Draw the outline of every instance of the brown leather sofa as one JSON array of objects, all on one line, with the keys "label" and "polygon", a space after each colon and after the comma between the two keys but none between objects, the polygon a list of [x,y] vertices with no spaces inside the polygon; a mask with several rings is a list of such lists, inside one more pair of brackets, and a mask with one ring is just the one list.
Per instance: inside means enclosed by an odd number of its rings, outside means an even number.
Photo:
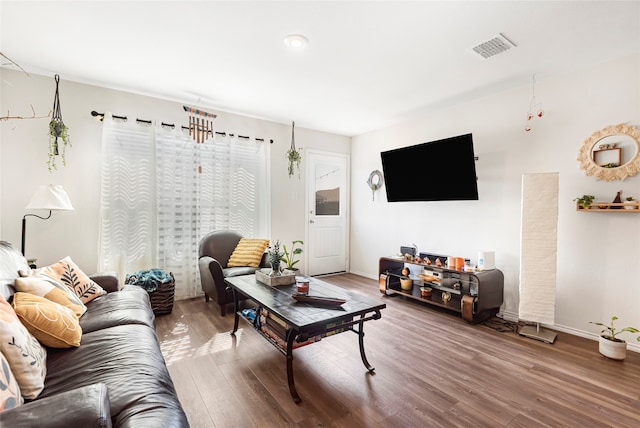
[{"label": "brown leather sofa", "polygon": [[[243,236],[235,231],[224,230],[210,232],[201,239],[199,246],[199,266],[202,290],[205,294],[205,299],[208,303],[210,297],[219,305],[222,317],[226,314],[226,306],[233,303],[233,293],[224,281],[224,277],[229,277],[252,274],[259,268],[251,267],[227,267],[228,260],[236,247]],[[268,267],[266,252],[261,259],[260,267]],[[241,299],[247,299],[242,294]]]},{"label": "brown leather sofa", "polygon": [[[87,303],[87,312],[79,319],[83,332],[80,346],[76,348],[59,349],[47,348],[47,374],[44,388],[37,398],[16,408],[0,412],[0,427],[189,427],[187,418],[178,399],[155,333],[153,312],[150,305],[148,293],[140,287],[126,286],[118,291],[118,282],[115,276],[91,276],[108,293]],[[19,252],[8,243],[0,241],[0,291],[9,301],[14,291],[11,286],[12,275],[16,276],[19,267],[5,261],[21,258],[26,262]]]}]

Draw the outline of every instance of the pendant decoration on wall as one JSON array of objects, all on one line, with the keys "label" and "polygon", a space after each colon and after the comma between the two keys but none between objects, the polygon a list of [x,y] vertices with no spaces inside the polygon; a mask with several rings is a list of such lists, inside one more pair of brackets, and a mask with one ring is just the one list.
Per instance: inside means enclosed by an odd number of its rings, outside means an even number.
[{"label": "pendant decoration on wall", "polygon": [[524,130],[530,132],[533,128],[532,121],[537,118],[542,118],[545,114],[541,103],[537,102],[535,95],[535,85],[536,83],[535,74],[532,77],[532,97],[526,117],[527,121]]},{"label": "pendant decoration on wall", "polygon": [[196,143],[200,144],[205,142],[213,133],[213,121],[218,115],[186,106],[182,106],[186,112],[190,113],[189,118],[189,134]]},{"label": "pendant decoration on wall", "polygon": [[[52,118],[49,124],[49,148],[47,165],[50,173],[57,169],[56,160],[56,156],[61,155],[62,162],[63,166],[66,166],[66,149],[67,145],[71,146],[69,139],[68,128],[63,122],[61,112],[59,92],[59,84],[60,78],[57,73],[54,78],[56,85],[53,106]],[[62,144],[62,148],[60,151],[60,141]]]},{"label": "pendant decoration on wall", "polygon": [[298,176],[300,180],[300,172],[301,154],[300,150],[296,149],[295,144],[295,137],[294,132],[295,126],[295,122],[292,122],[292,131],[291,144],[290,148],[286,153],[288,161],[288,174],[290,178],[294,173],[294,164],[298,172]]},{"label": "pendant decoration on wall", "polygon": [[383,178],[382,174],[379,170],[376,170],[372,171],[368,178],[367,183],[369,187],[372,191],[372,200],[375,201],[375,192],[382,187],[383,182]]}]

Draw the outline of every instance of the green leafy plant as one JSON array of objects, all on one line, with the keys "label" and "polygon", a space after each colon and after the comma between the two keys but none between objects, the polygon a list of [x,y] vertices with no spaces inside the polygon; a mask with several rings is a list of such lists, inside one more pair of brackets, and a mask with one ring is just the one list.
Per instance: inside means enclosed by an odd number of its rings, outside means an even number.
[{"label": "green leafy plant", "polygon": [[296,149],[295,144],[295,136],[294,132],[295,128],[295,122],[292,122],[292,131],[291,144],[290,148],[286,153],[288,161],[288,174],[290,178],[294,173],[294,165],[298,171],[298,176],[300,180],[300,165],[302,157],[300,150]]},{"label": "green leafy plant", "polygon": [[[52,118],[49,124],[49,147],[47,164],[49,172],[52,172],[57,169],[56,160],[55,161],[57,155],[61,154],[63,166],[66,166],[66,147],[71,145],[69,139],[68,127],[63,123],[61,112],[59,92],[59,75],[56,74],[54,78],[56,86],[53,105]],[[59,139],[62,140],[62,151],[59,150]]]},{"label": "green leafy plant", "polygon": [[283,245],[284,252],[280,259],[282,261],[286,264],[288,269],[292,270],[299,261],[300,260],[296,260],[296,256],[302,253],[303,251],[301,247],[296,247],[296,243],[302,246],[305,243],[301,240],[294,240],[291,245],[291,249],[289,251],[286,246],[287,245]]},{"label": "green leafy plant", "polygon": [[290,178],[294,173],[294,165],[298,171],[298,175],[300,178],[300,165],[302,157],[300,151],[294,148],[287,150],[287,157],[289,162],[288,167],[288,174]]},{"label": "green leafy plant", "polygon": [[586,195],[586,194],[581,197],[576,197],[573,201],[577,202],[582,208],[586,209],[590,208],[589,207],[593,202],[595,198],[595,196],[591,195]]},{"label": "green leafy plant", "polygon": [[[56,160],[56,155],[61,155],[62,162],[63,166],[66,166],[66,147],[71,146],[68,132],[68,128],[61,120],[53,119],[49,125],[49,142],[48,159],[47,164],[49,172],[52,172],[57,169]],[[61,139],[62,144],[58,143]],[[60,145],[62,146],[60,151]]]},{"label": "green leafy plant", "polygon": [[280,251],[280,243],[277,239],[274,244],[269,247],[267,255],[267,260],[272,267],[272,271],[271,276],[280,276],[281,273],[280,268],[280,262],[284,254],[284,253]]},{"label": "green leafy plant", "polygon": [[[609,340],[618,342],[622,342],[623,340],[616,337],[619,334],[623,332],[636,333],[640,333],[639,329],[632,327],[627,327],[620,329],[615,329],[614,322],[619,318],[614,315],[611,319],[611,323],[608,325],[598,322],[589,322],[592,324],[604,327],[601,332],[601,336]],[[636,338],[640,343],[640,335]]]}]

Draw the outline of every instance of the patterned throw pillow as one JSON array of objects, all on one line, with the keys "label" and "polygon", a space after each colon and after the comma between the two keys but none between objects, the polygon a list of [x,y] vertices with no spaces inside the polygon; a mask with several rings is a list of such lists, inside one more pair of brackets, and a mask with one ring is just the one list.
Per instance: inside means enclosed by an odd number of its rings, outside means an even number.
[{"label": "patterned throw pillow", "polygon": [[77,317],[71,309],[42,297],[27,293],[21,292],[16,292],[12,304],[16,314],[30,333],[43,345],[55,348],[61,348],[78,347],[81,341],[82,331]]},{"label": "patterned throw pillow", "polygon": [[20,406],[24,402],[20,393],[20,389],[6,359],[2,353],[0,353],[0,412]]},{"label": "patterned throw pillow", "polygon": [[46,376],[46,349],[27,330],[25,326],[21,323],[11,305],[0,294],[0,351],[6,358],[20,388],[21,395],[27,399],[35,399],[44,387],[44,380]]},{"label": "patterned throw pillow", "polygon": [[84,305],[99,296],[106,294],[105,290],[93,281],[82,271],[78,267],[68,256],[60,261],[47,267],[37,269],[33,275],[38,276],[43,275],[65,285],[75,293],[79,297]]},{"label": "patterned throw pillow", "polygon": [[46,299],[64,306],[70,309],[79,317],[83,315],[87,309],[80,299],[72,290],[50,278],[38,277],[15,278],[15,287],[18,292],[23,292],[46,298]]},{"label": "patterned throw pillow", "polygon": [[259,267],[259,265],[265,250],[269,244],[269,239],[241,238],[233,252],[227,264],[228,267]]}]

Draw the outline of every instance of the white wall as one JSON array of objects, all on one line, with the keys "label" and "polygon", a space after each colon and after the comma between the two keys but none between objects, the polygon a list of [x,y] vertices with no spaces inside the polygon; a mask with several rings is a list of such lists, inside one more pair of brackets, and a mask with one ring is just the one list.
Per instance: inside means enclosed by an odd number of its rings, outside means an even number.
[{"label": "white wall", "polygon": [[[39,184],[62,184],[67,191],[76,210],[72,212],[57,212],[47,221],[28,217],[26,252],[27,258],[37,258],[40,266],[52,263],[69,254],[82,269],[92,273],[96,270],[98,250],[98,222],[101,152],[101,123],[89,114],[93,110],[127,116],[129,120],[148,119],[187,126],[189,120],[180,103],[67,81],[61,75],[60,94],[62,116],[69,129],[73,146],[67,150],[67,167],[59,167],[57,172],[49,173],[47,169],[48,119],[0,121],[0,238],[20,246],[21,217],[27,212],[23,209]],[[272,236],[267,238],[289,242],[295,239],[304,239],[305,228],[304,215],[305,191],[304,170],[301,175],[302,179],[288,177],[286,153],[291,141],[291,124],[282,124],[224,112],[209,110],[218,114],[215,124],[215,130],[275,140],[271,146]],[[32,116],[31,104],[38,115],[46,115],[52,107],[55,88],[54,76],[25,75],[19,72],[0,68],[0,115],[4,116],[8,110],[13,115]],[[350,138],[296,127],[296,146],[304,149],[318,149],[340,153],[350,153]]]},{"label": "white wall", "polygon": [[[299,147],[351,154],[351,272],[376,279],[378,257],[395,253],[402,244],[416,243],[420,250],[454,254],[476,259],[478,250],[495,250],[497,266],[505,273],[505,315],[517,315],[518,305],[520,190],[523,172],[560,171],[559,247],[556,322],[560,329],[583,335],[598,331],[588,320],[606,321],[613,313],[621,318],[621,325],[640,326],[640,284],[636,273],[640,255],[640,213],[577,213],[572,198],[587,193],[596,195],[598,200],[610,201],[618,190],[640,199],[640,176],[606,184],[584,175],[575,159],[580,145],[593,131],[624,121],[640,127],[640,59],[638,55],[568,76],[537,76],[536,99],[543,104],[547,116],[534,122],[534,130],[527,134],[523,129],[531,95],[530,85],[450,108],[425,113],[420,119],[353,138],[351,150],[349,138],[296,127],[296,142]],[[181,124],[187,123],[182,104],[134,94],[70,82],[61,76],[61,99],[63,119],[70,128],[73,147],[67,151],[69,166],[51,175],[46,169],[48,119],[0,121],[0,238],[19,245],[23,209],[37,185],[49,183],[63,184],[77,211],[56,213],[51,220],[28,219],[27,257],[37,257],[42,266],[70,254],[84,270],[94,271],[97,264],[100,148],[101,124],[88,114],[93,110]],[[383,188],[373,202],[366,181],[372,169],[381,169],[379,151],[461,134],[472,131],[478,162],[480,201],[387,204]],[[272,237],[287,242],[304,236],[304,181],[287,177],[285,153],[290,144],[290,126],[217,111],[216,129],[272,139]],[[0,112],[29,117],[32,104],[38,116],[51,110],[55,86],[52,76],[26,76],[18,72],[0,68]]]},{"label": "white wall", "polygon": [[[640,175],[623,181],[604,182],[585,176],[575,159],[583,142],[593,132],[606,126],[625,122],[640,127],[640,56],[636,55],[578,73],[559,76],[537,75],[536,99],[544,105],[545,117],[533,121],[533,131],[527,133],[523,129],[532,94],[531,86],[515,89],[446,109],[425,113],[422,118],[352,138],[352,186],[351,271],[372,278],[377,278],[378,257],[398,253],[400,245],[415,243],[419,250],[467,257],[476,262],[479,250],[495,250],[497,267],[505,273],[505,295],[503,311],[507,316],[517,316],[518,309],[521,177],[523,173],[556,171],[560,172],[556,326],[582,336],[600,331],[588,321],[606,321],[613,315],[620,317],[620,326],[640,326],[640,281],[637,273],[640,260],[640,214],[618,213],[578,213],[571,199],[584,194],[594,194],[599,201],[612,201],[618,190],[623,190],[623,196],[633,196],[640,200]],[[371,192],[365,183],[372,169],[381,169],[380,151],[467,133],[473,132],[479,182],[479,201],[387,203],[383,188],[371,201]],[[427,183],[410,183],[417,186]]]}]

